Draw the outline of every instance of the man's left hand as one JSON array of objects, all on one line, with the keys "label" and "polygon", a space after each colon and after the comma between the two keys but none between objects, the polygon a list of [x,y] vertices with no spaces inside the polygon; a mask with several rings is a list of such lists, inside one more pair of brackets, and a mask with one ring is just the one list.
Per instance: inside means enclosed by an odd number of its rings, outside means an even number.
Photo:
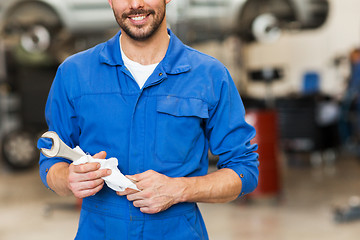
[{"label": "man's left hand", "polygon": [[157,213],[163,211],[167,209],[173,205],[180,202],[184,191],[186,187],[182,180],[179,178],[171,178],[159,173],[152,170],[147,171],[139,174],[128,176],[127,177],[132,180],[136,182],[136,186],[142,191],[139,192],[132,189],[127,189],[122,192],[116,192],[120,196],[127,196],[128,201],[132,201],[134,206],[140,208],[140,212],[151,214]]}]

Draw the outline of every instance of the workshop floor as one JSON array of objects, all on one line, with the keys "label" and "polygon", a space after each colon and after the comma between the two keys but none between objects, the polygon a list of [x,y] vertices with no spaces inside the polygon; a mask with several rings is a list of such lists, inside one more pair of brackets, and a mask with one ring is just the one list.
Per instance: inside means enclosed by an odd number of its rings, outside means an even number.
[{"label": "workshop floor", "polygon": [[[349,157],[338,160],[334,167],[315,167],[289,168],[283,169],[283,186],[280,200],[276,201],[272,198],[259,198],[250,202],[239,201],[226,204],[200,204],[211,240],[236,240],[240,239],[253,240],[337,240],[341,239],[352,240],[360,239],[360,221],[355,221],[348,223],[339,224],[335,222],[333,212],[334,206],[347,204],[350,197],[360,193],[360,161]],[[71,197],[61,198],[44,188],[39,179],[37,169],[19,173],[12,172],[0,165],[0,240],[57,240],[73,239],[76,231],[79,212],[75,207],[76,200]]]}]

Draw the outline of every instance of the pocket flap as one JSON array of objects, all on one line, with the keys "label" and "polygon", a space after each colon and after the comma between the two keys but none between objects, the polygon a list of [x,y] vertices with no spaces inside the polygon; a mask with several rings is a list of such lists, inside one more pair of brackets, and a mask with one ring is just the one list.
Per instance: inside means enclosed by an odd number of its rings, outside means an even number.
[{"label": "pocket flap", "polygon": [[166,96],[162,97],[158,97],[157,102],[157,111],[163,113],[169,114],[175,116],[193,116],[201,118],[207,118],[209,117],[208,112],[208,107],[207,103],[200,99],[192,98],[180,98],[172,96]]}]

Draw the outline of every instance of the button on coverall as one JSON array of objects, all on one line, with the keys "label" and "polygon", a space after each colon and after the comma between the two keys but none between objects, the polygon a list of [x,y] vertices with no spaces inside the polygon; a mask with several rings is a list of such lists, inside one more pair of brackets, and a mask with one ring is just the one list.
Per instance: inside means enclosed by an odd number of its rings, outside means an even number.
[{"label": "button on coverall", "polygon": [[[128,175],[140,173],[150,169],[171,177],[189,177],[206,175],[208,170],[208,149],[215,155],[219,155],[218,168],[230,168],[238,174],[242,181],[242,195],[253,191],[257,184],[258,174],[258,164],[257,145],[249,142],[255,135],[255,129],[244,121],[245,111],[238,92],[226,68],[218,61],[183,44],[169,29],[170,41],[166,55],[141,89],[124,65],[121,55],[119,43],[120,32],[108,41],[83,52],[78,53],[70,57],[60,65],[48,97],[45,113],[49,130],[57,132],[61,139],[72,148],[78,145],[86,152],[92,155],[103,150],[107,152],[107,157],[116,157],[119,162],[119,168],[122,173]],[[194,239],[208,239],[207,231],[196,203],[183,203],[177,204],[158,214],[144,214],[123,196],[119,196],[105,185],[103,189],[93,196],[83,199],[82,207],[76,239],[152,239],[156,240],[169,239],[189,240]],[[48,171],[55,163],[68,160],[57,158],[47,158],[41,154],[40,159],[40,175],[43,182],[47,187],[46,176]],[[37,147],[51,147],[47,140],[40,139]]]}]

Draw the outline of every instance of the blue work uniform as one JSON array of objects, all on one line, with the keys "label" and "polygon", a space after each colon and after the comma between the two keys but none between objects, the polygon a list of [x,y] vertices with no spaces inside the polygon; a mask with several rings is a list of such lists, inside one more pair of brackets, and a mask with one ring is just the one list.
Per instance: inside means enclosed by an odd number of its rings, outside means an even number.
[{"label": "blue work uniform", "polygon": [[[61,139],[71,147],[79,146],[86,152],[92,155],[103,150],[107,152],[107,157],[117,157],[121,173],[133,175],[151,169],[170,177],[190,177],[206,175],[208,170],[208,149],[220,157],[216,167],[233,169],[243,181],[241,195],[253,191],[257,184],[258,174],[258,164],[257,145],[249,142],[255,135],[255,129],[244,121],[245,111],[238,92],[226,68],[218,61],[183,44],[169,29],[170,41],[166,55],[141,89],[123,63],[119,43],[120,32],[108,41],[83,52],[73,55],[60,65],[50,91],[46,107],[46,119],[50,130],[57,132]],[[183,203],[177,204],[158,214],[144,214],[123,196],[119,196],[105,185],[102,190],[95,195],[83,199],[78,231],[76,239],[187,239],[208,239],[207,231],[196,203]],[[41,154],[40,161],[40,175],[43,182],[48,188],[46,177],[48,170],[56,163],[68,160],[57,158],[47,158]],[[49,147],[48,141],[40,140],[37,147]]]}]

